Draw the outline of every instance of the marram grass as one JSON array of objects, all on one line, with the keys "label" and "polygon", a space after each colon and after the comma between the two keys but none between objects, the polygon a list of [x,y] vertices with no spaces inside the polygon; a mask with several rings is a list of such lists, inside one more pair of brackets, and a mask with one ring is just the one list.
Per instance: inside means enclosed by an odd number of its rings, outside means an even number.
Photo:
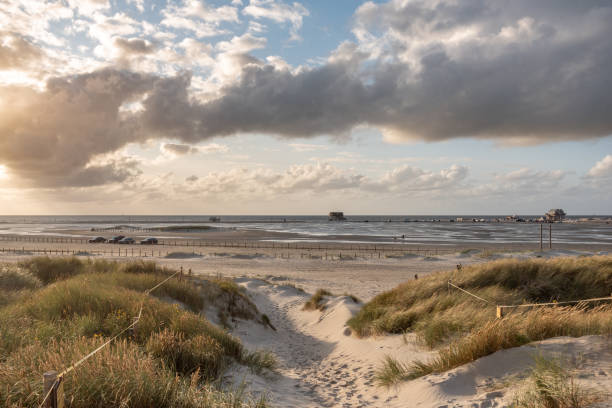
[{"label": "marram grass", "polygon": [[[262,357],[262,352],[250,353],[238,340],[197,313],[206,300],[195,285],[173,279],[149,296],[142,292],[167,278],[169,272],[149,263],[135,263],[123,264],[105,261],[83,261],[68,259],[35,258],[18,266],[7,266],[0,270],[1,290],[20,294],[11,301],[0,305],[0,406],[15,407],[37,407],[42,399],[42,373],[49,370],[61,370],[92,350],[132,322],[142,303],[144,312],[138,325],[66,377],[64,387],[68,407],[243,407],[265,407],[265,399],[253,400],[241,390],[223,390],[220,386],[220,379],[225,369],[234,364],[244,364],[255,370],[274,367],[274,356]],[[160,301],[156,296],[171,299],[185,306]]]},{"label": "marram grass", "polygon": [[[612,304],[606,302],[568,307],[546,307],[516,311],[502,319],[496,319],[494,304],[519,304],[524,303],[575,300],[609,296],[612,285],[612,257],[593,257],[589,258],[561,258],[549,260],[505,260],[467,267],[460,273],[455,271],[433,274],[416,281],[410,281],[378,296],[368,303],[348,324],[360,335],[414,331],[422,344],[439,350],[431,360],[403,363],[388,357],[382,364],[377,375],[380,384],[387,385],[433,373],[443,372],[491,354],[497,351],[559,336],[612,335]],[[493,302],[489,304],[447,287],[450,278],[457,285]]]}]

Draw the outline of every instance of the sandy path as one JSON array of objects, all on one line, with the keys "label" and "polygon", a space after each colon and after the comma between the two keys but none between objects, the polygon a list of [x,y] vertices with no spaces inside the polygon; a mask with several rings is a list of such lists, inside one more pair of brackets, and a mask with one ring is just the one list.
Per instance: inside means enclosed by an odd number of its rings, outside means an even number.
[{"label": "sandy path", "polygon": [[[377,386],[374,381],[374,371],[386,354],[405,362],[428,359],[433,353],[416,345],[413,337],[395,336],[361,339],[346,334],[345,322],[361,307],[346,297],[329,298],[326,311],[303,311],[302,306],[309,296],[289,286],[276,285],[248,278],[240,278],[236,280],[245,288],[262,313],[269,316],[277,331],[248,322],[239,322],[234,332],[249,349],[269,349],[277,355],[280,365],[277,375],[263,377],[240,372],[233,380],[245,380],[253,392],[267,394],[272,406],[301,408],[320,407],[387,407],[391,408],[420,407],[470,408],[475,407],[508,407],[536,354],[569,362],[576,365],[575,370],[580,384],[603,391],[612,389],[612,347],[609,339],[601,336],[587,336],[580,338],[560,337],[494,353],[475,362],[444,373],[431,375],[388,389]],[[612,407],[612,399],[601,403],[598,407]]]},{"label": "sandy path", "polygon": [[414,344],[406,343],[401,336],[390,336],[379,339],[360,340],[347,335],[345,322],[360,306],[347,297],[333,298],[324,312],[301,310],[309,296],[289,286],[271,285],[261,281],[243,277],[236,281],[246,288],[261,312],[267,314],[277,330],[265,329],[249,322],[240,322],[234,332],[250,348],[265,348],[274,351],[279,361],[278,374],[263,381],[255,376],[247,376],[252,390],[267,393],[273,406],[284,407],[384,407],[397,398],[396,394],[379,388],[374,384],[374,369],[385,354],[411,356],[421,352]]}]

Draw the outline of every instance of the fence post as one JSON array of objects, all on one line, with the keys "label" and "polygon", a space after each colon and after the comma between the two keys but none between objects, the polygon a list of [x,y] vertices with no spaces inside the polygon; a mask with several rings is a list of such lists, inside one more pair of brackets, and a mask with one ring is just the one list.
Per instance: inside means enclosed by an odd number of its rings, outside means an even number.
[{"label": "fence post", "polygon": [[64,400],[63,381],[60,380],[56,385],[56,382],[58,375],[57,371],[48,371],[43,374],[43,397],[47,395],[50,392],[49,396],[45,402],[44,408],[64,408]]},{"label": "fence post", "polygon": [[549,224],[549,249],[552,249],[552,224],[553,223]]},{"label": "fence post", "polygon": [[499,320],[499,318],[503,318],[503,309],[500,305],[496,306],[496,316]]}]

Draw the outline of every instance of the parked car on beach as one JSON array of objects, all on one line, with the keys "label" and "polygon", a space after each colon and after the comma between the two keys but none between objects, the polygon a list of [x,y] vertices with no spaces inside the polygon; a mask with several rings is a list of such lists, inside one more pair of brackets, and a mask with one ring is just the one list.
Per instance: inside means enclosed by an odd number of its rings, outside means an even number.
[{"label": "parked car on beach", "polygon": [[150,237],[145,239],[144,239],[140,241],[140,244],[143,245],[151,245],[158,244],[158,240],[156,238]]},{"label": "parked car on beach", "polygon": [[122,235],[118,235],[108,240],[108,243],[117,243],[122,240],[122,239],[126,237]]},{"label": "parked car on beach", "polygon": [[106,238],[99,236],[88,240],[88,243],[105,243],[107,241]]},{"label": "parked car on beach", "polygon": [[132,238],[130,237],[126,237],[118,241],[119,244],[134,244],[135,242],[136,241]]}]

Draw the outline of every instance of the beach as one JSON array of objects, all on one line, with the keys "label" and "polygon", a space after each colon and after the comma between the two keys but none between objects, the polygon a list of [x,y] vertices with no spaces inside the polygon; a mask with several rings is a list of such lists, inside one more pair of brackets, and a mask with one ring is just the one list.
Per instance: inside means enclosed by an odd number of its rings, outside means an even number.
[{"label": "beach", "polygon": [[[434,353],[417,342],[413,334],[378,336],[358,339],[345,324],[361,307],[363,302],[406,281],[422,278],[432,273],[509,257],[521,259],[607,254],[608,246],[588,251],[585,244],[544,251],[534,250],[532,243],[523,245],[496,245],[484,243],[480,246],[461,245],[451,248],[441,245],[366,244],[322,241],[315,244],[271,242],[259,240],[255,232],[247,232],[239,241],[234,231],[213,237],[199,233],[167,233],[162,245],[89,244],[82,241],[98,232],[71,230],[61,235],[2,237],[0,259],[5,262],[16,262],[35,255],[76,256],[80,258],[154,261],[160,265],[179,270],[196,277],[231,278],[243,287],[260,312],[267,315],[276,331],[252,321],[235,319],[231,331],[251,350],[270,349],[277,357],[280,365],[274,374],[256,375],[245,369],[228,372],[225,381],[236,386],[244,382],[251,393],[265,396],[273,406],[284,407],[472,407],[507,406],[514,391],[503,387],[504,382],[525,375],[535,352],[572,359],[578,353],[584,356],[581,381],[603,389],[612,388],[612,360],[606,341],[596,336],[585,338],[556,338],[514,349],[500,351],[469,365],[441,374],[434,374],[391,388],[380,387],[375,380],[375,372],[387,355],[406,362],[431,358]],[[327,300],[325,311],[305,311],[302,306],[321,287],[335,294]],[[150,235],[131,232],[136,239]],[[212,314],[208,319],[220,324]]]}]

